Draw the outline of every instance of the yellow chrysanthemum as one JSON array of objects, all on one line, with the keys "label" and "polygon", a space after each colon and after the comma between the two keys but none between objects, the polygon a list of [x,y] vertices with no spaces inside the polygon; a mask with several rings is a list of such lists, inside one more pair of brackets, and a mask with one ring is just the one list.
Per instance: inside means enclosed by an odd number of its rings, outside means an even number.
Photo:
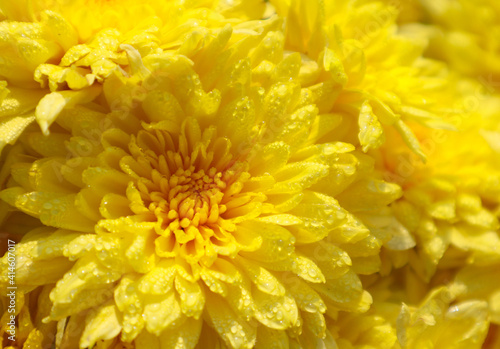
[{"label": "yellow chrysanthemum", "polygon": [[399,31],[395,22],[398,14],[398,7],[371,0],[343,0],[327,2],[317,1],[275,1],[277,12],[287,18],[286,36],[285,40],[287,49],[301,52],[311,68],[311,73],[302,77],[306,85],[320,82],[329,87],[334,98],[320,105],[328,112],[343,115],[341,129],[330,134],[325,124],[325,134],[343,139],[353,144],[360,145],[364,152],[378,148],[385,142],[387,130],[395,129],[414,152],[423,158],[423,153],[410,125],[414,122],[428,127],[449,129],[453,127],[450,121],[457,111],[451,108],[456,97],[456,88],[442,63],[422,58],[426,43],[425,38],[405,35]]},{"label": "yellow chrysanthemum", "polygon": [[[394,266],[400,266],[409,262],[424,280],[430,280],[438,265],[444,268],[458,267],[470,263],[485,265],[495,263],[500,257],[500,238],[498,234],[498,212],[500,192],[500,166],[496,139],[499,132],[487,125],[498,124],[498,110],[500,101],[496,98],[483,94],[474,98],[481,98],[481,108],[473,113],[464,114],[455,121],[459,132],[449,131],[429,132],[421,129],[416,135],[425,146],[429,158],[425,164],[406,150],[403,144],[393,137],[382,149],[384,168],[386,172],[386,180],[390,178],[403,187],[403,197],[391,206],[396,218],[401,224],[401,230],[414,236],[417,242],[416,253],[392,255]],[[464,101],[469,100],[469,94]]]},{"label": "yellow chrysanthemum", "polygon": [[[399,187],[373,177],[373,161],[346,142],[321,142],[323,122],[333,116],[321,114],[316,106],[325,93],[323,84],[309,89],[300,87],[301,55],[284,53],[279,21],[271,20],[246,24],[245,35],[228,26],[214,31],[202,47],[185,46],[187,56],[165,51],[143,56],[133,46],[123,46],[128,55],[128,65],[114,71],[104,81],[102,94],[91,102],[64,109],[54,121],[49,117],[38,119],[43,129],[51,124],[49,135],[31,125],[9,151],[13,168],[0,197],[14,209],[37,218],[45,226],[31,230],[18,245],[17,284],[24,293],[55,284],[50,293],[51,309],[44,322],[58,322],[61,349],[115,344],[117,337],[140,348],[171,347],[216,347],[223,344],[234,348],[263,347],[276,343],[285,346],[328,343],[331,339],[326,327],[325,316],[334,317],[339,310],[350,312],[366,311],[371,302],[356,274],[377,272],[379,246],[391,236],[379,231],[370,232],[357,216],[371,217],[373,210],[382,209],[400,195]],[[79,328],[68,336],[64,328]]]},{"label": "yellow chrysanthemum", "polygon": [[447,64],[455,71],[475,79],[479,79],[493,90],[499,88],[500,68],[500,47],[497,39],[500,29],[500,7],[497,1],[493,0],[410,0],[403,2],[391,0],[384,0],[386,4],[390,4],[399,8],[398,22],[402,24],[401,31],[409,33],[422,35],[430,41],[426,51],[426,56],[441,60]]},{"label": "yellow chrysanthemum", "polygon": [[[466,113],[452,122],[460,132],[430,132],[422,130],[416,133],[428,156],[428,163],[424,164],[410,154],[392,136],[384,150],[384,167],[389,170],[387,179],[392,178],[403,187],[404,196],[392,205],[396,217],[405,231],[416,237],[417,248],[409,253],[403,252],[383,251],[383,273],[389,273],[391,269],[409,263],[423,281],[434,282],[436,269],[451,272],[446,281],[458,286],[456,294],[457,301],[469,301],[482,300],[488,303],[490,321],[498,323],[498,302],[495,269],[498,265],[498,251],[500,244],[498,219],[499,215],[499,182],[500,178],[499,116],[500,105],[498,95],[494,95],[498,71],[498,50],[493,42],[498,6],[492,2],[446,1],[421,1],[417,11],[413,12],[413,21],[417,18],[427,23],[426,25],[411,23],[404,27],[404,31],[410,33],[424,33],[431,41],[425,55],[441,59],[453,69],[474,78],[476,82],[456,82],[465,95],[454,102]],[[420,281],[420,297],[424,296],[428,288]],[[494,338],[486,342],[484,347],[495,347]],[[399,19],[404,22],[412,22],[411,16]],[[495,332],[495,325],[491,325],[490,332]]]},{"label": "yellow chrysanthemum", "polygon": [[461,73],[476,78],[482,77],[486,83],[493,83],[497,89],[500,76],[500,46],[498,40],[500,33],[500,4],[494,0],[439,0],[435,1],[427,0],[420,0],[421,6],[430,26],[426,30],[430,38],[430,44],[428,54],[447,62],[452,68]]},{"label": "yellow chrysanthemum", "polygon": [[[392,178],[403,187],[403,197],[391,205],[395,217],[400,224],[401,236],[413,236],[417,247],[408,251],[396,251],[388,245],[382,255],[382,274],[396,274],[394,269],[409,264],[416,273],[406,271],[406,289],[399,293],[404,295],[405,301],[415,305],[430,292],[429,285],[452,284],[454,304],[483,301],[487,320],[497,324],[499,320],[499,310],[498,287],[494,270],[498,267],[500,244],[498,217],[500,202],[500,168],[498,146],[498,112],[500,103],[497,97],[488,96],[478,83],[462,82],[465,91],[469,92],[464,99],[457,100],[457,104],[467,112],[454,121],[459,132],[418,130],[416,134],[428,156],[425,164],[406,150],[403,144],[392,137],[382,149],[386,179]],[[413,331],[408,332],[409,343],[419,348],[426,341],[429,348],[442,347],[447,335],[441,331],[437,325],[431,324],[432,339]],[[480,338],[464,338],[464,347],[481,347],[484,332]],[[466,311],[469,317],[483,317],[483,310],[474,307]],[[449,335],[461,338],[462,331],[457,331]],[[459,347],[458,343],[449,340],[450,347]],[[385,290],[386,294],[398,294],[393,290]],[[455,317],[446,321],[455,322]],[[457,328],[461,325],[457,318]],[[472,87],[476,94],[470,93]],[[495,329],[493,324],[489,332]]]},{"label": "yellow chrysanthemum", "polygon": [[100,92],[100,83],[116,69],[121,69],[128,64],[127,45],[132,45],[142,56],[160,52],[164,49],[170,49],[181,54],[194,54],[212,34],[212,28],[220,28],[229,23],[235,24],[249,19],[260,18],[265,8],[261,1],[207,1],[119,1],[81,0],[70,1],[56,0],[16,1],[0,1],[0,11],[7,18],[0,23],[0,151],[7,143],[12,144],[26,127],[37,118],[44,132],[63,108],[92,101]]},{"label": "yellow chrysanthemum", "polygon": [[[425,49],[424,37],[417,39],[397,31],[395,21],[399,9],[376,1],[343,1],[325,4],[319,2],[312,5],[300,2],[291,3],[276,1],[277,12],[288,16],[286,44],[290,50],[298,50],[316,74],[302,78],[306,85],[319,82],[326,86],[342,86],[335,89],[336,100],[330,104],[323,104],[319,107],[341,118],[331,131],[325,121],[323,140],[339,139],[354,144],[373,158],[382,179],[409,187],[409,181],[421,186],[421,178],[413,168],[416,167],[425,174],[433,167],[433,162],[447,162],[446,158],[433,149],[428,153],[428,135],[453,134],[459,127],[462,131],[469,132],[459,121],[470,116],[461,103],[464,98],[476,98],[476,85],[464,92],[461,80],[449,73],[443,63],[422,58],[421,54]],[[412,249],[417,243],[413,228],[401,223],[410,220],[420,223],[419,218],[406,211],[397,213],[379,210],[370,202],[372,209],[371,216],[358,215],[372,231],[379,231],[389,237],[379,239],[392,253],[393,262],[384,263],[382,273],[388,273],[387,267],[392,265],[399,267],[408,262],[409,254],[401,251]],[[403,153],[420,166],[412,164],[412,174],[398,174]],[[416,262],[421,270],[435,267],[439,258],[434,257],[434,265]],[[481,151],[494,156],[489,146],[483,140]],[[453,146],[445,145],[442,150],[453,156]],[[416,159],[409,150],[423,159],[429,154],[429,163]],[[490,182],[495,179],[495,172],[489,172]],[[372,259],[367,264],[373,268],[377,263]],[[433,181],[436,177],[433,171],[428,177]],[[417,248],[427,248],[427,241]],[[481,100],[490,98],[482,93]],[[432,131],[430,128],[449,130]],[[423,188],[416,188],[415,192],[421,192]],[[492,222],[490,228],[494,229],[496,223]],[[459,133],[455,141],[462,139]],[[488,112],[495,109],[493,105]]]}]

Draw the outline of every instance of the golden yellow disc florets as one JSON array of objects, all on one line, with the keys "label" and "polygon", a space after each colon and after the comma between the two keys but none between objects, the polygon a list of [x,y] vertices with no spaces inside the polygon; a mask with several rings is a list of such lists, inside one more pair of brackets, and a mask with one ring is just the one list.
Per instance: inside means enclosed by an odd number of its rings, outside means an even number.
[{"label": "golden yellow disc florets", "polygon": [[[246,163],[234,160],[230,152],[231,144],[226,137],[200,137],[198,121],[188,120],[183,124],[181,133],[177,134],[162,130],[142,130],[130,138],[126,155],[119,162],[119,168],[130,180],[126,192],[130,207],[137,217],[146,222],[154,223],[154,229],[157,235],[154,242],[156,255],[161,258],[172,258],[181,256],[190,264],[202,263],[210,266],[218,254],[228,255],[228,250],[221,250],[219,246],[232,239],[232,234],[236,229],[234,218],[243,214],[237,208],[256,199],[243,191],[244,183],[251,175],[245,170]],[[215,127],[211,127],[209,133],[215,134]],[[231,254],[238,252],[234,250]]]}]

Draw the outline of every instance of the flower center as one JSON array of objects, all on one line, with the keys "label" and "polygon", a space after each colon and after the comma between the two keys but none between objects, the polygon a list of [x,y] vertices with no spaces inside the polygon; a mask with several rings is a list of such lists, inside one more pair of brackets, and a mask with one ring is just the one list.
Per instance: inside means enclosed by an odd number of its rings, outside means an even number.
[{"label": "flower center", "polygon": [[146,221],[154,223],[156,253],[159,257],[170,258],[182,257],[191,264],[201,262],[211,264],[219,254],[230,255],[237,253],[234,242],[235,223],[248,213],[247,204],[260,199],[242,190],[250,175],[246,171],[246,164],[239,161],[234,161],[229,150],[231,146],[229,140],[223,137],[217,137],[214,127],[202,133],[197,131],[198,124],[193,120],[192,124],[186,123],[179,134],[161,130],[142,130],[129,142],[129,155],[120,161],[122,170],[135,179],[126,191],[131,204],[132,210]]},{"label": "flower center", "polygon": [[[195,238],[184,233],[184,232],[200,226],[216,224],[220,220],[220,215],[226,211],[226,206],[221,203],[226,185],[222,178],[223,174],[213,167],[206,173],[203,169],[195,172],[195,167],[193,166],[186,170],[180,168],[169,178],[163,177],[160,181],[161,192],[155,192],[150,195],[151,201],[149,205],[149,210],[154,213],[156,217],[163,220],[162,226],[176,234],[177,241],[183,243]],[[159,233],[164,236],[164,231]]]}]

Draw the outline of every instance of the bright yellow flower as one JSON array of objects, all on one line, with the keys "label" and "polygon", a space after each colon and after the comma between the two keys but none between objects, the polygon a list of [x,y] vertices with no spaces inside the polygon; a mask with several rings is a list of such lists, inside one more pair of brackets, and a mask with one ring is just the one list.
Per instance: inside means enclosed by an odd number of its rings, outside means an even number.
[{"label": "bright yellow flower", "polygon": [[473,78],[483,77],[487,82],[494,82],[497,89],[500,77],[500,45],[498,39],[500,32],[500,4],[494,0],[420,0],[422,7],[428,18],[427,22],[431,25],[429,29],[430,45],[427,53],[433,57],[441,59],[449,64],[454,69]]},{"label": "bright yellow flower", "polygon": [[[397,268],[409,263],[423,281],[433,282],[440,270],[452,271],[447,281],[460,286],[456,295],[457,299],[463,301],[482,300],[487,302],[491,322],[498,323],[499,305],[495,271],[498,266],[500,242],[498,219],[499,215],[500,173],[499,119],[500,99],[494,92],[499,69],[498,48],[494,41],[499,9],[497,3],[488,1],[420,1],[421,5],[413,14],[422,21],[432,25],[410,24],[403,31],[411,33],[421,32],[430,38],[430,45],[425,54],[442,60],[453,69],[474,78],[475,82],[456,82],[464,97],[456,98],[455,105],[465,112],[452,122],[460,132],[430,132],[423,129],[415,133],[428,156],[426,165],[406,150],[393,136],[383,148],[385,168],[389,170],[387,180],[392,177],[393,181],[403,186],[404,196],[392,205],[396,217],[402,224],[403,230],[415,237],[417,247],[411,253],[390,251],[383,251],[383,272],[388,274],[393,266]],[[421,280],[420,297],[427,291]],[[400,20],[411,22],[409,17]]]},{"label": "bright yellow flower", "polygon": [[455,87],[442,63],[422,58],[426,43],[425,37],[409,36],[399,32],[395,22],[398,14],[398,8],[379,1],[369,0],[342,0],[325,2],[319,1],[295,1],[278,0],[272,1],[280,15],[287,17],[286,48],[301,53],[309,68],[303,70],[302,79],[305,86],[320,82],[331,89],[330,96],[334,96],[320,105],[321,109],[342,116],[341,132],[336,128],[330,135],[325,124],[325,134],[335,138],[344,138],[353,144],[360,145],[364,152],[378,148],[385,142],[387,130],[395,129],[413,151],[423,158],[423,153],[410,125],[415,122],[433,128],[453,128],[449,121],[456,112],[451,108],[456,94]]},{"label": "bright yellow flower", "polygon": [[[438,265],[442,268],[452,268],[471,263],[485,265],[497,262],[500,258],[500,244],[498,216],[498,209],[500,202],[500,167],[498,145],[498,131],[491,126],[499,124],[497,111],[500,106],[500,99],[483,94],[474,95],[481,107],[474,113],[464,113],[461,118],[456,118],[456,125],[461,131],[441,131],[429,132],[423,129],[417,132],[417,136],[426,149],[428,160],[425,164],[406,150],[403,143],[392,137],[382,149],[384,167],[387,172],[386,177],[403,186],[404,196],[392,205],[395,217],[401,224],[401,230],[414,236],[417,243],[416,253],[392,255],[394,265],[397,267],[409,262],[424,280],[430,280]],[[461,103],[468,100],[472,95],[468,95]]]},{"label": "bright yellow flower", "polygon": [[[498,220],[500,203],[500,172],[498,135],[500,100],[485,93],[477,83],[462,83],[469,94],[462,100],[456,100],[461,109],[470,109],[472,100],[476,109],[453,121],[460,132],[418,130],[416,134],[427,154],[428,161],[424,164],[414,155],[408,152],[402,143],[392,137],[382,149],[384,167],[388,172],[386,178],[391,178],[402,186],[404,195],[391,206],[402,231],[413,236],[416,242],[415,249],[408,251],[396,251],[387,245],[382,257],[383,262],[382,272],[391,275],[397,273],[390,268],[399,268],[407,263],[417,273],[406,272],[406,289],[402,292],[404,301],[416,305],[429,291],[429,285],[452,284],[455,304],[467,304],[480,301],[485,304],[480,306],[487,311],[487,320],[498,324],[500,307],[496,270],[500,259],[500,241]],[[423,346],[425,341],[431,341],[428,348],[443,347],[447,334],[432,325],[430,332],[407,332],[415,348]],[[465,339],[464,347],[481,347],[484,329],[481,329],[481,337]],[[484,317],[482,309],[475,308],[467,310],[472,318]],[[450,316],[449,322],[457,322],[456,327],[460,327],[460,320]],[[459,338],[463,331],[450,333],[450,336]],[[377,308],[377,294],[370,289],[375,298],[374,308]],[[457,343],[450,341],[450,347],[461,347]],[[384,292],[398,294],[392,289]],[[471,89],[477,93],[470,93]]]},{"label": "bright yellow flower", "polygon": [[0,25],[0,151],[7,143],[13,144],[22,131],[37,118],[45,133],[48,126],[40,120],[54,120],[63,108],[92,101],[100,92],[100,83],[115,70],[125,68],[128,63],[125,45],[132,45],[143,56],[167,49],[186,55],[195,54],[212,35],[212,28],[223,28],[227,23],[236,24],[251,18],[260,18],[264,10],[264,4],[258,1],[231,2],[219,1],[166,1],[150,0],[138,2],[134,0],[122,1],[78,0],[71,1],[59,0],[16,1],[4,0],[0,2],[0,10],[6,18]]},{"label": "bright yellow flower", "polygon": [[[43,320],[49,323],[58,322],[61,347],[74,348],[116,344],[117,338],[140,348],[187,346],[224,346],[238,348],[265,347],[277,342],[284,346],[331,343],[325,317],[334,318],[338,311],[366,312],[372,300],[356,275],[377,272],[379,248],[391,235],[367,229],[357,216],[374,217],[400,194],[399,187],[373,177],[373,161],[347,143],[322,141],[324,121],[332,118],[317,108],[325,93],[323,84],[307,89],[300,86],[301,57],[298,53],[283,55],[283,36],[277,19],[212,30],[204,43],[190,42],[183,47],[190,59],[176,51],[163,51],[142,56],[132,45],[121,45],[128,58],[125,69],[116,69],[104,80],[102,93],[90,103],[63,109],[55,120],[46,114],[38,119],[43,131],[30,125],[14,147],[8,147],[12,170],[0,197],[15,209],[38,219],[44,225],[27,233],[16,247],[19,257],[16,281],[21,292],[28,293],[42,286],[50,288],[51,313]],[[67,334],[63,326],[79,330]],[[2,272],[2,286],[8,282]]]},{"label": "bright yellow flower", "polygon": [[400,9],[398,20],[402,25],[401,30],[405,32],[425,36],[429,42],[425,55],[445,62],[455,71],[475,79],[479,79],[493,89],[499,89],[500,69],[500,46],[497,39],[500,32],[500,4],[494,0],[410,0],[406,1],[384,0],[385,3],[393,5]]},{"label": "bright yellow flower", "polygon": [[[434,172],[428,173],[429,168],[439,167],[441,161],[446,162],[445,157],[433,151],[429,154],[426,143],[430,135],[451,132],[431,129],[455,130],[459,127],[464,130],[463,125],[455,125],[457,119],[469,117],[460,103],[464,97],[476,97],[470,89],[464,92],[459,78],[447,72],[445,64],[420,57],[425,49],[425,37],[410,36],[398,31],[395,21],[399,9],[379,2],[368,1],[341,1],[322,3],[275,1],[277,12],[287,16],[287,33],[285,44],[288,49],[300,51],[308,69],[301,70],[302,83],[307,86],[316,82],[329,87],[336,99],[320,104],[319,109],[332,114],[331,119],[324,122],[322,141],[342,140],[353,144],[372,157],[381,178],[408,187],[410,182],[420,185],[422,175],[434,179]],[[384,263],[382,272],[387,273],[392,265],[399,267],[408,262],[410,254],[399,252],[412,249],[417,243],[413,226],[406,226],[407,220],[419,221],[419,217],[405,211],[398,214],[377,209],[373,203],[369,203],[372,209],[371,218],[364,214],[357,216],[373,231],[383,232],[378,241],[394,252],[390,255],[396,260]],[[401,155],[411,156],[411,161],[419,165],[412,165],[411,174],[398,174],[394,167],[401,167]],[[417,263],[420,269],[430,273],[439,259],[433,255],[434,264]],[[350,193],[349,198],[353,211],[365,203],[361,200],[353,200],[357,196]],[[493,159],[491,149],[483,140],[480,152],[486,152]],[[375,273],[379,267],[373,258],[362,267],[367,268],[377,266]],[[453,158],[453,147],[448,145],[443,149]],[[430,156],[428,164],[414,157],[409,150],[423,159]],[[422,247],[427,248],[428,242],[423,240]],[[333,116],[337,117],[337,123],[332,123]],[[370,192],[368,186],[363,189],[365,193]],[[460,143],[466,152],[466,143]],[[455,141],[462,139],[459,133]],[[490,172],[490,177],[494,179],[495,174]],[[457,171],[454,167],[448,171]]]}]

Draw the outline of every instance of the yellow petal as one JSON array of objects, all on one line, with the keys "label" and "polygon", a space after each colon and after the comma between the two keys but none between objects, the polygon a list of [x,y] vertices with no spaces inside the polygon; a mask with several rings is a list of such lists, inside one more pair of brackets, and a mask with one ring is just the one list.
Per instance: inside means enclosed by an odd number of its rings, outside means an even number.
[{"label": "yellow petal", "polygon": [[358,137],[361,144],[365,153],[370,149],[375,149],[380,147],[385,141],[385,137],[383,129],[380,123],[377,118],[374,114],[371,106],[368,101],[365,101],[361,107],[358,123],[360,129]]},{"label": "yellow petal", "polygon": [[296,163],[291,163],[284,166],[278,171],[274,175],[277,182],[271,190],[266,191],[266,194],[296,193],[311,186],[312,185],[328,174],[328,166],[319,163],[305,162],[294,162]]},{"label": "yellow petal", "polygon": [[9,116],[0,118],[0,152],[8,144],[14,144],[15,142],[25,129],[35,120],[35,116],[32,114],[21,116]]},{"label": "yellow petal", "polygon": [[257,328],[257,339],[255,347],[257,349],[286,349],[290,348],[289,343],[288,335],[284,331],[274,330],[262,325]]},{"label": "yellow petal", "polygon": [[202,312],[204,308],[205,302],[205,297],[203,289],[198,282],[192,282],[187,280],[183,278],[178,275],[175,280],[175,286],[180,299],[180,303],[182,311],[185,315],[198,319]]},{"label": "yellow petal", "polygon": [[264,268],[253,263],[243,258],[238,258],[235,262],[239,264],[245,272],[246,276],[255,284],[258,289],[267,294],[279,296],[283,296],[285,292],[285,289],[279,280],[274,275]]},{"label": "yellow petal", "polygon": [[209,318],[215,329],[228,346],[235,348],[248,349],[252,348],[255,344],[256,338],[256,328],[237,316],[227,305],[224,299],[219,296],[209,293],[207,295],[206,309]]},{"label": "yellow petal", "polygon": [[185,322],[177,329],[167,329],[161,334],[159,338],[162,349],[193,349],[197,345],[199,337],[201,332],[202,324],[202,320],[196,320],[191,318],[187,318]]},{"label": "yellow petal", "polygon": [[80,340],[80,348],[92,347],[98,340],[104,340],[113,338],[120,333],[121,327],[118,321],[116,307],[112,302],[90,311],[85,320],[85,329]]},{"label": "yellow petal", "polygon": [[80,103],[86,103],[91,101],[100,93],[101,89],[99,86],[93,86],[80,91],[68,91],[52,92],[41,99],[36,109],[36,118],[44,134],[49,135],[48,127],[53,123],[64,108],[68,108]]},{"label": "yellow petal", "polygon": [[41,98],[45,95],[46,91],[37,89],[26,89],[15,87],[9,87],[9,89],[3,89],[2,94],[5,97],[1,99],[0,110],[0,117],[11,116],[17,116],[25,114],[33,111]]},{"label": "yellow petal", "polygon": [[286,294],[282,296],[273,296],[262,292],[258,290],[254,290],[252,294],[256,305],[256,315],[257,320],[267,327],[280,330],[284,330],[296,325],[298,318],[298,310],[294,299],[290,295]]},{"label": "yellow petal", "polygon": [[396,184],[370,178],[359,181],[350,187],[340,195],[337,198],[342,206],[350,212],[373,210],[384,206],[399,198],[402,194],[401,188]]},{"label": "yellow petal", "polygon": [[323,296],[323,300],[335,305],[336,308],[341,309],[364,312],[368,309],[372,302],[372,298],[369,293],[363,291],[361,283],[357,275],[353,271],[349,270],[347,273],[335,280],[332,280],[326,284],[311,284],[311,287],[316,291]]},{"label": "yellow petal", "polygon": [[404,304],[398,319],[397,325],[398,337],[402,345],[408,348],[463,348],[480,347],[486,335],[488,328],[488,315],[486,302],[478,301],[463,302],[450,306],[450,302],[455,298],[454,294],[444,287],[431,292],[418,309],[412,309]]},{"label": "yellow petal", "polygon": [[297,243],[309,243],[316,242],[322,239],[334,228],[339,226],[344,223],[347,217],[346,212],[333,197],[319,193],[310,191],[304,191],[303,199],[296,207],[289,211],[289,213],[296,216],[301,222],[287,227],[296,239]]},{"label": "yellow petal", "polygon": [[258,232],[262,238],[262,242],[261,246],[258,250],[251,252],[240,252],[241,255],[251,259],[262,261],[270,262],[287,259],[289,255],[293,252],[295,239],[293,235],[286,229],[277,225],[255,221],[248,221],[240,223],[238,230],[242,233],[248,230]]},{"label": "yellow petal", "polygon": [[144,314],[146,325],[146,329],[151,333],[157,336],[159,336],[164,329],[169,327],[173,327],[182,320],[182,316],[181,307],[174,292],[170,292],[164,295],[147,298],[144,308]]}]

